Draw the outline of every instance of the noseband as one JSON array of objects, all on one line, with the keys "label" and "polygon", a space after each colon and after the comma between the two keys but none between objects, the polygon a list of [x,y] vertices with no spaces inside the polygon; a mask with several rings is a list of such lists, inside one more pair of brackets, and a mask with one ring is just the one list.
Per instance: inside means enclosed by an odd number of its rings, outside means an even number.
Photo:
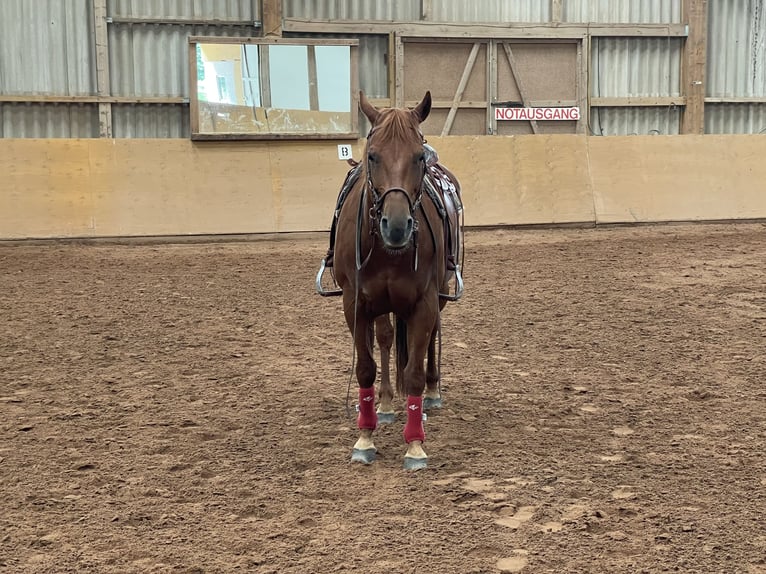
[{"label": "noseband", "polygon": [[388,189],[381,194],[379,194],[372,183],[368,169],[367,178],[367,188],[370,194],[372,201],[372,205],[369,210],[369,214],[371,225],[370,233],[375,235],[382,213],[383,205],[387,197],[393,193],[399,193],[403,194],[408,203],[409,214],[413,221],[413,235],[418,231],[418,221],[415,215],[417,210],[420,208],[422,200],[422,180],[416,192],[416,197],[414,202],[408,192],[404,189],[400,187],[393,187]]}]

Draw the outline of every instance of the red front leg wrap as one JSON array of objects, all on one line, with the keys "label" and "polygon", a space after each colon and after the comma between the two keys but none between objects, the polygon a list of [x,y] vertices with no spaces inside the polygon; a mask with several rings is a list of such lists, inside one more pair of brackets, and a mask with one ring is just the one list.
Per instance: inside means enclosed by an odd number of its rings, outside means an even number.
[{"label": "red front leg wrap", "polygon": [[360,430],[364,429],[375,430],[377,423],[377,414],[375,410],[374,400],[375,396],[375,391],[374,387],[366,388],[359,388],[359,401],[358,426]]},{"label": "red front leg wrap", "polygon": [[407,400],[407,421],[404,430],[404,436],[406,443],[417,441],[423,442],[425,438],[422,416],[422,396],[416,396],[408,395]]}]

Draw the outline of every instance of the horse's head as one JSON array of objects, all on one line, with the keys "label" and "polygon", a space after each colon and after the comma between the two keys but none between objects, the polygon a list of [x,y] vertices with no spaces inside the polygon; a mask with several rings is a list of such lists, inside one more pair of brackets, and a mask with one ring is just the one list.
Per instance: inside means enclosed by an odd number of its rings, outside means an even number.
[{"label": "horse's head", "polygon": [[372,127],[368,137],[366,150],[367,186],[374,203],[373,214],[379,228],[381,238],[388,249],[396,250],[403,249],[409,245],[416,226],[415,213],[421,203],[422,185],[426,167],[424,141],[419,126],[428,116],[431,106],[431,95],[428,91],[421,102],[413,110],[388,108],[379,110],[369,103],[364,94],[360,93],[360,107],[371,123]]}]

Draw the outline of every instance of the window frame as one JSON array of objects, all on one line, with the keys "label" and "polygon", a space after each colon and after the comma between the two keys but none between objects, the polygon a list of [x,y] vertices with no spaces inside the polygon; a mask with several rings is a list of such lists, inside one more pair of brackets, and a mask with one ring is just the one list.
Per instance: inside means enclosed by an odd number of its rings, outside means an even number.
[{"label": "window frame", "polygon": [[[192,140],[214,141],[249,140],[343,140],[359,138],[359,84],[358,61],[359,39],[278,38],[243,37],[189,36],[189,96],[190,136]],[[313,46],[348,46],[350,59],[349,77],[350,81],[350,108],[351,129],[347,132],[200,132],[200,103],[198,93],[197,62],[197,44],[273,45]]]}]

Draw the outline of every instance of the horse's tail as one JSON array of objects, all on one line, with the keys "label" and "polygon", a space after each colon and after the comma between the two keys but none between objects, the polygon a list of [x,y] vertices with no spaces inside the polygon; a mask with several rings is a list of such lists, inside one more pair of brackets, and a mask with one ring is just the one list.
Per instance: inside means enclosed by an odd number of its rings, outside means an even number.
[{"label": "horse's tail", "polygon": [[404,379],[404,370],[407,364],[408,360],[407,333],[407,322],[396,316],[395,323],[396,363],[396,381],[397,391],[400,396],[406,396],[406,391]]}]

